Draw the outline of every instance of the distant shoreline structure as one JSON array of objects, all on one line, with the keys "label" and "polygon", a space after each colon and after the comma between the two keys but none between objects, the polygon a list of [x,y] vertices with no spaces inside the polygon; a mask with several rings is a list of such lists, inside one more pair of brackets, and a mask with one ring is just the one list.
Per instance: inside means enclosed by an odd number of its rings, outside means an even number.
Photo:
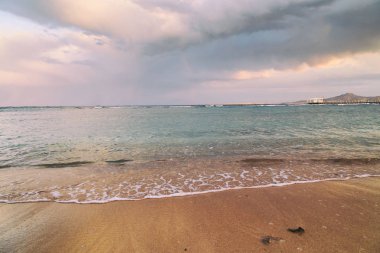
[{"label": "distant shoreline structure", "polygon": [[352,93],[346,93],[339,96],[328,98],[327,99],[321,98],[313,98],[306,100],[307,104],[380,104],[380,96],[374,97],[365,97],[356,95]]},{"label": "distant shoreline structure", "polygon": [[94,109],[113,109],[141,107],[151,108],[152,107],[165,107],[170,108],[181,107],[185,108],[196,107],[204,107],[208,108],[217,107],[236,107],[255,106],[259,107],[261,106],[265,107],[276,106],[290,106],[313,105],[347,105],[354,104],[352,105],[364,104],[380,104],[380,96],[372,97],[365,97],[356,95],[352,93],[346,93],[339,96],[328,98],[317,97],[293,102],[271,103],[256,103],[252,102],[232,103],[199,104],[151,104],[143,105],[145,104],[135,105],[132,104],[126,105],[66,105],[62,106],[58,105],[45,105],[23,106],[0,106],[1,110],[7,109],[40,108],[70,108],[81,109],[85,108]]},{"label": "distant shoreline structure", "polygon": [[357,101],[359,102],[308,102],[307,104],[312,105],[316,105],[320,104],[323,105],[323,104],[328,105],[333,105],[348,104],[348,105],[351,104],[380,104],[380,100],[379,102],[363,102]]},{"label": "distant shoreline structure", "polygon": [[324,98],[310,98],[312,99],[308,99],[307,102],[309,104],[317,104],[324,103]]}]

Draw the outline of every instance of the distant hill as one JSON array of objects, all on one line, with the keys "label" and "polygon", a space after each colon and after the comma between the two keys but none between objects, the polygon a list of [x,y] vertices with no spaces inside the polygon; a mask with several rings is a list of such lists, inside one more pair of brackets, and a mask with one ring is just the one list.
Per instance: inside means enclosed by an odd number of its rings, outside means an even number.
[{"label": "distant hill", "polygon": [[373,97],[369,97],[359,96],[352,93],[347,93],[334,97],[322,99],[323,98],[315,98],[307,100],[297,101],[298,102],[288,103],[289,104],[349,104],[370,103],[380,103],[380,96]]},{"label": "distant hill", "polygon": [[373,97],[369,97],[359,96],[352,93],[346,93],[338,96],[325,99],[324,98],[324,103],[380,103],[380,96]]}]

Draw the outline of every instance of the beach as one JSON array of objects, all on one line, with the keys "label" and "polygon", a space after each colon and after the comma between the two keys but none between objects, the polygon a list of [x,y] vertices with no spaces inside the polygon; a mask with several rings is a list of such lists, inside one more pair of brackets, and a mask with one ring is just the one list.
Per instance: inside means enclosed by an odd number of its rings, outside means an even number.
[{"label": "beach", "polygon": [[[330,181],[275,187],[233,190],[189,196],[131,201],[116,201],[103,204],[69,204],[49,202],[6,204],[0,204],[0,252],[375,252],[380,252],[380,178],[373,177],[343,181]],[[300,235],[286,230],[295,227],[301,227],[306,231]],[[276,238],[267,245],[261,240],[267,235]]]},{"label": "beach", "polygon": [[[189,106],[127,106],[118,108],[66,107],[0,108],[0,252],[243,252],[365,252],[380,253],[380,123],[379,119],[380,107],[372,105],[346,106],[225,106],[221,107]],[[287,229],[297,229],[303,233],[292,233]]]},{"label": "beach", "polygon": [[353,1],[335,0],[288,0],[284,1],[152,0],[50,0],[18,1],[0,0],[0,253],[68,253],[75,252],[168,253],[177,252],[210,253],[250,252],[289,253],[380,253],[380,70],[380,0]]}]

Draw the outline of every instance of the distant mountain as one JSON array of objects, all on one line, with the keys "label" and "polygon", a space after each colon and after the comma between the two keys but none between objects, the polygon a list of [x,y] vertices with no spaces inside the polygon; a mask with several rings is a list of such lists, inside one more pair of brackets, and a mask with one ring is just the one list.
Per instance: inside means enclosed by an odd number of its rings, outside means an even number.
[{"label": "distant mountain", "polygon": [[346,93],[335,97],[327,98],[312,98],[305,100],[299,100],[301,101],[283,103],[283,104],[290,105],[294,105],[315,104],[348,104],[369,103],[379,103],[380,105],[380,96],[373,97],[369,97],[359,96],[352,93]]},{"label": "distant mountain", "polygon": [[352,93],[346,93],[338,96],[325,99],[324,98],[324,103],[380,103],[380,96],[373,97],[369,97],[359,96]]}]

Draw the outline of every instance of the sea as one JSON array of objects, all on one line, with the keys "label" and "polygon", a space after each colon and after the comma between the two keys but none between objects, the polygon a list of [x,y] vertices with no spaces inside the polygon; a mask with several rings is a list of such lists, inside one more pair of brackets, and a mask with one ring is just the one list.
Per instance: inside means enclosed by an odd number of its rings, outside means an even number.
[{"label": "sea", "polygon": [[45,201],[80,203],[102,203],[121,200],[138,200],[181,196],[236,189],[280,186],[298,183],[308,183],[329,180],[344,180],[361,177],[380,176],[380,105],[349,105],[253,106],[152,106],[86,107],[0,107],[0,202],[11,203]]}]

